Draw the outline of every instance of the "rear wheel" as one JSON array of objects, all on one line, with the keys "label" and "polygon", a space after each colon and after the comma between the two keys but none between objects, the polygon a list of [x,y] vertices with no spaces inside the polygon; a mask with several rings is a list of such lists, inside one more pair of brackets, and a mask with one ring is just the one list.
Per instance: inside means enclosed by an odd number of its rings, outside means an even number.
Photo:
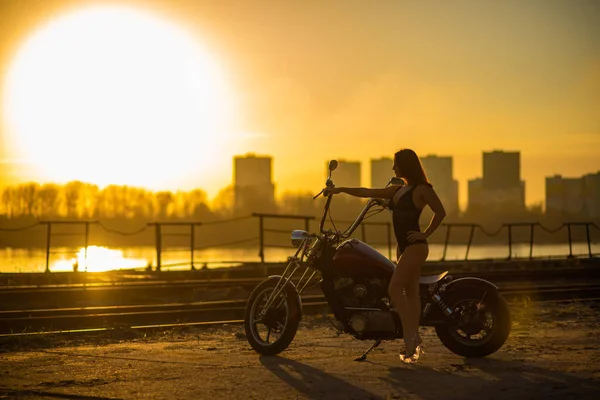
[{"label": "rear wheel", "polygon": [[254,289],[247,302],[245,313],[245,331],[248,342],[254,350],[263,355],[275,355],[286,349],[295,337],[301,317],[301,307],[297,292],[291,284],[287,284],[273,300],[269,308],[265,308],[275,289],[278,279],[269,279],[261,283]]},{"label": "rear wheel", "polygon": [[447,293],[444,297],[445,302],[454,312],[453,320],[435,327],[437,335],[445,347],[456,354],[467,357],[484,357],[495,352],[504,344],[508,337],[511,329],[511,319],[508,305],[504,298],[497,292],[488,292],[486,288],[469,287]]}]

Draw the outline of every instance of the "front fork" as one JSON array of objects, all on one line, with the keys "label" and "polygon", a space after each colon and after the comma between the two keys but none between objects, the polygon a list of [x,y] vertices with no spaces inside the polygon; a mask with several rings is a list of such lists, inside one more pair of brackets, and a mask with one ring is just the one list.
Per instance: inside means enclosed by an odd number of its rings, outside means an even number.
[{"label": "front fork", "polygon": [[295,286],[291,279],[296,272],[302,265],[303,251],[300,259],[297,252],[295,256],[288,258],[288,263],[285,270],[281,276],[269,276],[269,279],[276,279],[277,282],[263,309],[258,316],[262,318],[273,305],[277,298],[280,298],[275,308],[277,309],[282,306],[286,299],[279,297],[288,284],[295,291],[301,304],[300,296],[307,287],[312,278],[316,275],[317,271],[315,270],[309,275],[310,268],[307,267]]}]

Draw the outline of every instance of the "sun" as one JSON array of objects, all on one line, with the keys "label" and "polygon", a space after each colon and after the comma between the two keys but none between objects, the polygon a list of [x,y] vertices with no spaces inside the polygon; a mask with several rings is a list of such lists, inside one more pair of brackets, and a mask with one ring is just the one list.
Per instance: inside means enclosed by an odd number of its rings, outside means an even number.
[{"label": "sun", "polygon": [[36,166],[41,179],[62,182],[75,179],[100,184],[126,184],[157,188],[174,188],[179,183],[195,179],[198,184],[215,170],[215,165],[223,163],[235,115],[235,99],[222,68],[214,56],[187,31],[150,13],[124,7],[96,7],[73,11],[49,22],[34,32],[22,45],[12,61],[6,76],[3,111],[9,134],[20,154]]}]

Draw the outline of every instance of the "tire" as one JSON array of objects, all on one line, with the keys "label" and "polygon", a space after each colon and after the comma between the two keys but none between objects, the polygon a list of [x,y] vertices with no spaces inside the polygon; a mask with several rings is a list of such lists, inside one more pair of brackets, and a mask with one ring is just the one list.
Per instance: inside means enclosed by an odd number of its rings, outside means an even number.
[{"label": "tire", "polygon": [[[511,328],[511,319],[509,307],[505,299],[497,291],[491,292],[486,288],[474,287],[465,287],[448,292],[443,298],[445,303],[456,312],[462,310],[460,319],[456,321],[450,321],[446,324],[436,325],[435,329],[438,337],[446,348],[458,355],[466,357],[484,357],[495,352],[503,346],[509,335]],[[490,330],[489,323],[490,318],[492,322]],[[482,305],[477,307],[477,303]]]},{"label": "tire", "polygon": [[[260,354],[269,356],[278,354],[287,348],[293,340],[297,331],[301,318],[301,305],[298,294],[292,284],[287,284],[278,297],[279,301],[274,301],[264,318],[259,317],[268,298],[280,279],[276,279],[268,279],[259,284],[252,292],[246,304],[244,323],[247,340],[253,349]],[[271,342],[272,334],[277,336]]]}]

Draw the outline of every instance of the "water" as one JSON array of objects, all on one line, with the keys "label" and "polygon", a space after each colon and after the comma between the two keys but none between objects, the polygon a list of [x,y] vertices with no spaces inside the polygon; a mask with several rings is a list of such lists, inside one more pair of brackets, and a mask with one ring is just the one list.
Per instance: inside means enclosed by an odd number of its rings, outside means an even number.
[{"label": "water", "polygon": [[[49,267],[51,272],[73,271],[73,266],[77,260],[79,271],[94,272],[121,269],[144,269],[149,263],[156,266],[156,251],[154,247],[112,248],[89,246],[86,257],[85,248],[53,248],[50,257]],[[258,262],[260,259],[257,248],[214,248],[195,251],[194,260],[197,269],[206,263],[209,268],[234,265],[243,262]],[[46,255],[44,250],[2,248],[0,252],[0,272],[44,272],[46,267]],[[489,259],[506,259],[510,251],[505,243],[496,245],[474,245],[469,249],[468,260]],[[190,253],[188,249],[164,251],[161,256],[161,262],[164,270],[181,270],[190,268]],[[532,255],[537,258],[566,257],[569,253],[569,245],[565,244],[535,244]],[[282,262],[295,253],[293,248],[267,248],[265,250],[265,262]],[[467,245],[448,245],[445,260],[465,260]],[[530,253],[529,244],[514,244],[512,248],[512,258],[528,258]],[[444,249],[442,244],[430,244],[429,261],[441,260]],[[588,256],[588,243],[573,243],[572,250],[574,255]],[[377,250],[387,257],[390,256],[387,246],[374,246]],[[592,243],[592,254],[600,254],[600,243]],[[395,258],[395,248],[390,255]]]}]

